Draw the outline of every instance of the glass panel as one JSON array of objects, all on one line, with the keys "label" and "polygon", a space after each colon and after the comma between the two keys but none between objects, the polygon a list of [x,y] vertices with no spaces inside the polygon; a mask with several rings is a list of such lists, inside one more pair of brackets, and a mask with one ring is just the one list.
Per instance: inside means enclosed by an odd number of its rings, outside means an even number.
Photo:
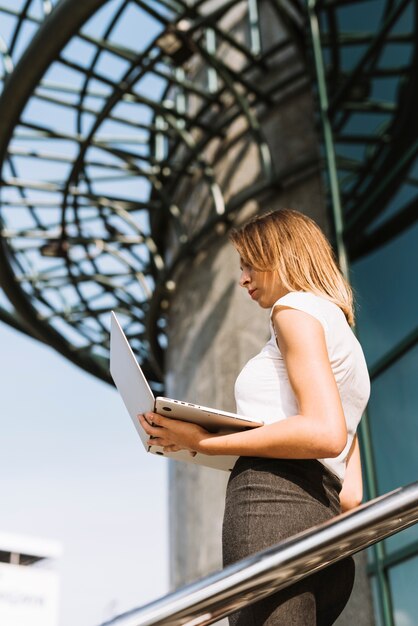
[{"label": "glass panel", "polygon": [[[379,493],[383,493],[417,480],[418,476],[418,422],[417,418],[418,400],[418,386],[416,382],[416,374],[418,370],[418,346],[414,347],[401,359],[374,381],[368,410],[373,448],[378,480]],[[412,542],[418,540],[418,524],[410,529],[392,537],[386,544],[387,551],[391,552]]]},{"label": "glass panel", "polygon": [[[411,183],[407,183],[400,186],[400,187],[384,209],[372,223],[366,232],[370,235],[383,224],[407,206],[413,201],[417,202],[417,186]],[[411,223],[414,221],[411,217]],[[417,158],[415,162],[418,162]]]},{"label": "glass panel", "polygon": [[400,533],[393,536],[385,541],[385,547],[386,553],[391,555],[395,553],[399,550],[410,547],[412,544],[418,540],[418,525],[416,524],[408,529],[400,532]]},{"label": "glass panel", "polygon": [[418,369],[418,346],[414,347],[401,359],[374,381],[369,407],[369,416],[375,457],[379,480],[379,489],[382,493],[418,479],[418,422],[417,418],[418,400],[418,387],[416,383],[416,377]]},{"label": "glass panel", "polygon": [[413,284],[414,268],[418,267],[418,223],[407,231],[383,247],[352,265],[352,274],[351,279],[356,293],[359,336],[370,367],[375,363],[415,328],[417,323],[418,293]]},{"label": "glass panel", "polygon": [[360,3],[356,3],[352,6],[348,5],[337,6],[337,14],[339,19],[339,23],[344,26],[344,29],[349,32],[351,31],[366,30],[365,18],[366,19],[371,21],[367,23],[373,23],[374,25],[378,25],[384,20],[384,11],[385,7],[381,0],[366,0]]},{"label": "glass panel", "polygon": [[417,625],[418,605],[417,583],[418,577],[418,556],[404,562],[394,567],[389,570],[389,577],[391,585],[394,615],[394,626],[413,626]]},{"label": "glass panel", "polygon": [[383,626],[383,623],[381,613],[381,606],[377,578],[373,575],[370,580],[371,580],[372,595],[373,601],[374,613],[375,621],[374,626]]}]

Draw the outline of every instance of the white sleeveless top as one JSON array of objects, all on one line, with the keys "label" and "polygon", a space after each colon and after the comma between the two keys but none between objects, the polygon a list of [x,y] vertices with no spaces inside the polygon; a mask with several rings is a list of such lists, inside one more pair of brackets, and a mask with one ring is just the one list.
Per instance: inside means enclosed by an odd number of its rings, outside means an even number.
[{"label": "white sleeveless top", "polygon": [[[329,358],[339,391],[347,426],[347,443],[342,453],[337,458],[319,459],[321,463],[343,482],[346,465],[346,459],[356,432],[357,427],[370,395],[370,381],[364,356],[361,346],[347,322],[344,314],[338,306],[325,298],[309,292],[290,292],[275,302],[272,309],[279,304],[306,312],[319,320],[324,329]],[[260,418],[267,424],[284,419],[299,412],[297,402],[289,381],[284,361],[276,342],[273,326],[270,319],[271,337],[262,350],[245,365],[235,382],[235,396],[238,414]]]}]

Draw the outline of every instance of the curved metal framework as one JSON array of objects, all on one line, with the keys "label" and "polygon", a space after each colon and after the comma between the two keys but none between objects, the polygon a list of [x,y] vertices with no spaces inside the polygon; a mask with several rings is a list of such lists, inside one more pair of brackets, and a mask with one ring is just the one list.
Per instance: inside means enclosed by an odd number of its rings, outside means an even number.
[{"label": "curved metal framework", "polygon": [[[330,102],[326,112],[332,131],[334,141],[344,227],[343,236],[351,262],[370,253],[410,226],[417,217],[418,201],[418,120],[416,113],[418,105],[418,3],[414,0],[392,1],[381,2],[311,2],[320,24],[321,41],[326,65],[326,79]],[[372,23],[375,29],[365,30]]]},{"label": "curved metal framework", "polygon": [[[1,319],[49,343],[90,372],[107,379],[108,311],[113,308],[122,316],[138,357],[157,388],[162,378],[165,313],[179,263],[195,254],[208,235],[223,231],[243,202],[280,183],[259,124],[259,113],[273,107],[283,90],[305,78],[304,66],[290,76],[285,73],[273,81],[266,79],[275,57],[288,49],[303,53],[311,46],[302,25],[308,12],[298,2],[286,3],[266,0],[277,18],[277,40],[266,45],[261,36],[259,1],[233,0],[214,5],[207,0],[190,5],[176,0],[89,0],[80,4],[67,0],[22,0],[19,7],[4,0],[0,7],[3,23],[0,52],[5,87],[0,102],[0,141],[2,165],[0,280],[16,311],[1,310]],[[309,1],[309,12],[318,20],[330,105],[324,113],[336,151],[330,178],[341,192],[330,196],[340,250],[346,249],[351,262],[372,251],[411,225],[417,214],[417,37],[417,0],[357,3],[337,0]],[[240,138],[228,136],[239,118],[245,120],[241,130],[257,148],[260,174],[234,197],[225,199],[225,184],[215,166],[221,150],[233,150]],[[188,185],[200,189],[196,210],[192,216],[181,204],[181,190]],[[168,238],[177,240],[171,258],[165,253]],[[418,340],[414,331],[402,350]],[[365,25],[372,22],[377,27],[366,32]]]},{"label": "curved metal framework", "polygon": [[[291,75],[285,71],[272,82],[268,72],[277,55],[301,50],[302,24],[298,3],[291,7],[269,0],[270,10],[281,25],[275,40],[267,47],[260,37],[258,6],[254,0],[233,0],[215,5],[207,0],[190,5],[178,0],[144,2],[140,0],[86,1],[82,3],[62,0],[52,9],[52,3],[31,1],[14,13],[16,22],[2,48],[6,80],[0,104],[0,149],[2,168],[0,274],[2,285],[16,309],[22,326],[92,373],[107,379],[108,314],[111,309],[119,311],[141,364],[157,388],[162,378],[165,314],[170,292],[175,289],[173,274],[181,261],[195,254],[205,237],[224,229],[234,212],[248,199],[277,184],[267,143],[260,129],[258,113],[273,105],[284,89],[306,77],[303,67]],[[233,197],[224,198],[225,183],[215,164],[221,152],[232,151],[243,136],[256,147],[259,174]],[[199,203],[192,215],[178,202],[183,184],[199,186]],[[29,24],[37,24],[49,14],[13,69],[17,45]],[[167,238],[175,239],[173,258],[168,259],[165,248]],[[42,3],[43,15],[34,12]],[[241,119],[241,129],[233,130]]]}]

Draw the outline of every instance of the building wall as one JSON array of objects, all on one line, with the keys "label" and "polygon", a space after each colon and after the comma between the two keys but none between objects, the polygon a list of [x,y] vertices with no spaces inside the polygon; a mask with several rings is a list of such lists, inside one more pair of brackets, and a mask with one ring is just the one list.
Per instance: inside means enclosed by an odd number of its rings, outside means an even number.
[{"label": "building wall", "polygon": [[[411,269],[418,265],[418,226],[416,223],[399,235],[395,232],[391,241],[352,263],[352,277],[358,304],[358,333],[364,348],[372,380],[372,387],[367,418],[371,444],[368,473],[368,495],[374,497],[411,483],[417,480],[418,423],[417,418],[418,397],[417,376],[418,367],[417,328],[417,290],[411,279]],[[418,613],[418,597],[416,592],[418,572],[418,524],[382,542],[370,552],[369,570],[380,624],[393,624],[397,626],[415,626]],[[407,180],[398,194],[406,194]],[[385,208],[393,210],[396,199]],[[380,221],[378,216],[372,223],[371,229]],[[418,159],[413,169],[418,172]]]},{"label": "building wall", "polygon": [[40,568],[0,563],[0,623],[6,626],[58,626],[58,578],[56,572],[39,569]]}]

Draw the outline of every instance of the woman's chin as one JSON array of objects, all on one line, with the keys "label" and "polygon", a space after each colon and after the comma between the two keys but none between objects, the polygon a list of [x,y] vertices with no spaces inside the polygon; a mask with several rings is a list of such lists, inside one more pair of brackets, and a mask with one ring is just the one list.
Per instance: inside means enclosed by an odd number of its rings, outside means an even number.
[{"label": "woman's chin", "polygon": [[257,300],[257,303],[261,308],[266,309],[271,308],[272,304],[269,302],[267,302],[261,298]]}]

